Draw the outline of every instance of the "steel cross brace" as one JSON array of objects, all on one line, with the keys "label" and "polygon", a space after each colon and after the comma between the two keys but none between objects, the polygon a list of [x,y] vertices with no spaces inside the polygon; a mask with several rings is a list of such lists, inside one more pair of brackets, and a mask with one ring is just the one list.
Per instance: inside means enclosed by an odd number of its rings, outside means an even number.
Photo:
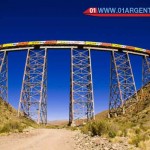
[{"label": "steel cross brace", "polygon": [[70,100],[70,104],[69,123],[71,125],[75,125],[80,122],[82,122],[83,124],[84,121],[94,119],[94,104],[93,87],[92,78],[91,59],[90,51],[89,49],[85,50],[73,49],[71,49],[71,81]]},{"label": "steel cross brace", "polygon": [[0,96],[4,101],[8,101],[8,58],[7,53],[5,50],[4,52],[0,52]]},{"label": "steel cross brace", "polygon": [[[112,51],[111,58],[111,75],[110,94],[109,111],[109,115],[112,116],[116,116],[120,114],[124,114],[127,109],[124,108],[127,108],[138,100],[136,87],[135,84],[134,78],[130,61],[129,54],[126,52],[118,52]],[[132,99],[131,101],[127,100],[131,98]]]},{"label": "steel cross brace", "polygon": [[47,49],[39,49],[37,50],[33,49],[28,49],[27,54],[26,62],[23,79],[22,88],[20,98],[18,113],[19,115],[22,111],[23,113],[23,114],[33,119],[39,123],[47,123]]},{"label": "steel cross brace", "polygon": [[143,79],[142,83],[143,81],[143,86],[149,83],[150,81],[150,57],[148,56],[143,56],[143,77],[142,81]]}]

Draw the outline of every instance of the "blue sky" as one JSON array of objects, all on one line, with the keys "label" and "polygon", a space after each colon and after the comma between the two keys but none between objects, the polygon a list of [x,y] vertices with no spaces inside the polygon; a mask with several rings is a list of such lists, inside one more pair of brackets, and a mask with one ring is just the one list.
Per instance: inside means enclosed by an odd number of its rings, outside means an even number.
[{"label": "blue sky", "polygon": [[[149,40],[150,32],[150,18],[104,18],[92,17],[83,15],[83,11],[90,7],[112,6],[135,7],[139,6],[144,7],[150,7],[150,1],[146,0],[106,0],[99,0],[95,1],[91,0],[84,1],[78,0],[71,1],[71,0],[30,0],[23,1],[15,0],[4,0],[0,2],[1,9],[0,10],[0,43],[5,43],[22,41],[43,40],[85,40],[118,43],[126,45],[130,45],[150,49],[150,44]],[[48,116],[49,120],[58,119],[68,119],[69,106],[70,70],[70,51],[54,50],[48,52]],[[110,70],[110,53],[93,51],[92,54],[92,60],[93,78],[94,86],[95,108],[96,113],[108,108],[109,96]],[[20,52],[9,52],[9,101],[16,109],[18,106],[25,62],[26,51]],[[135,78],[137,88],[140,88],[141,84],[141,58],[138,56],[130,56]]]}]

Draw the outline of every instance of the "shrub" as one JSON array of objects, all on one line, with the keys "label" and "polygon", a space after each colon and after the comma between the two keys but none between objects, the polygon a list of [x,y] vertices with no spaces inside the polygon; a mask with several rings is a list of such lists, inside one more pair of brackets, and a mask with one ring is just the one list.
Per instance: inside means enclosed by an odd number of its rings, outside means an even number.
[{"label": "shrub", "polygon": [[84,134],[89,134],[90,131],[91,133],[90,129],[89,125],[90,127],[90,124],[88,124],[82,127],[81,128],[81,132]]},{"label": "shrub", "polygon": [[114,138],[116,136],[116,132],[112,131],[108,131],[110,132],[108,134],[110,138]]},{"label": "shrub", "polygon": [[19,122],[12,121],[7,123],[6,123],[1,127],[0,132],[1,133],[17,132],[16,131],[22,132],[23,130],[23,128]]},{"label": "shrub", "polygon": [[100,135],[106,134],[109,129],[109,127],[107,123],[108,122],[102,121],[98,122],[94,122],[92,126],[91,127],[91,131],[93,136],[97,135],[102,136]]},{"label": "shrub", "polygon": [[97,135],[99,136],[106,135],[112,138],[114,138],[116,135],[118,130],[118,126],[116,125],[110,124],[112,123],[105,120],[101,121],[97,121],[89,123],[81,128],[82,133],[86,134],[90,134],[88,133],[90,132],[92,136],[96,136]]}]

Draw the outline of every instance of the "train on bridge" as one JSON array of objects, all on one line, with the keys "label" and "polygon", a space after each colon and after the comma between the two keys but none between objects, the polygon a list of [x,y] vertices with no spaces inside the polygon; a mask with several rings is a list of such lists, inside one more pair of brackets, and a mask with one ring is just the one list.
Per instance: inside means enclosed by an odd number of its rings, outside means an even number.
[{"label": "train on bridge", "polygon": [[98,42],[86,41],[70,41],[54,40],[50,40],[48,41],[37,41],[21,42],[13,43],[1,44],[0,46],[0,50],[4,49],[24,47],[33,46],[87,46],[96,47],[107,48],[118,49],[122,50],[125,49],[129,51],[137,52],[146,53],[150,55],[150,50],[145,49],[131,46],[117,44],[111,43]]},{"label": "train on bridge", "polygon": [[71,51],[70,64],[70,88],[69,121],[70,124],[76,124],[80,120],[90,120],[95,118],[94,105],[94,95],[92,75],[92,67],[91,50],[104,51],[109,51],[111,54],[110,60],[111,64],[110,77],[110,86],[109,109],[109,115],[111,116],[115,115],[115,116],[126,113],[128,110],[127,106],[134,104],[138,101],[137,91],[129,55],[131,54],[138,55],[144,59],[142,65],[143,69],[142,73],[143,79],[142,77],[143,86],[150,82],[150,50],[140,48],[136,47],[117,44],[100,42],[84,41],[74,41],[52,40],[47,41],[36,41],[22,42],[3,44],[0,45],[0,95],[6,102],[8,99],[8,55],[9,51],[18,51],[26,50],[27,52],[26,61],[25,65],[21,91],[18,110],[18,114],[24,114],[29,117],[35,120],[39,123],[47,123],[47,54],[48,56],[47,50],[62,49],[66,49]]}]

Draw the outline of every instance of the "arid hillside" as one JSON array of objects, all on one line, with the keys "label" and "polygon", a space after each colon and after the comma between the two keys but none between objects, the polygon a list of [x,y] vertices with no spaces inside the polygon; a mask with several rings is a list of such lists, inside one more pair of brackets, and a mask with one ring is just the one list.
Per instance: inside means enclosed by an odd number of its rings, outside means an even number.
[{"label": "arid hillside", "polygon": [[[119,119],[121,120],[125,120],[130,121],[136,123],[143,124],[145,126],[150,126],[150,83],[149,83],[138,91],[138,102],[134,104],[130,107],[128,107],[125,114],[117,117],[118,118],[111,118],[115,120],[117,119],[118,121]],[[108,117],[108,110],[104,111],[96,115],[96,120],[99,120],[104,119]],[[132,98],[131,99],[132,101]]]},{"label": "arid hillside", "polygon": [[[96,115],[96,120],[87,124],[81,129],[83,133],[89,133],[89,131],[93,137],[95,135],[107,137],[111,139],[111,141],[118,141],[122,137],[126,137],[128,141],[129,144],[132,144],[141,149],[149,150],[150,146],[150,83],[149,83],[138,91],[138,102],[133,104],[129,107],[126,109],[126,113],[117,117],[108,118],[108,111],[104,111]],[[132,100],[132,98],[128,100]]]},{"label": "arid hillside", "polygon": [[17,115],[17,111],[10,105],[4,101],[0,98],[0,133],[15,132],[22,132],[25,128],[32,127],[37,127],[37,124],[33,121],[25,117],[18,117]]}]

